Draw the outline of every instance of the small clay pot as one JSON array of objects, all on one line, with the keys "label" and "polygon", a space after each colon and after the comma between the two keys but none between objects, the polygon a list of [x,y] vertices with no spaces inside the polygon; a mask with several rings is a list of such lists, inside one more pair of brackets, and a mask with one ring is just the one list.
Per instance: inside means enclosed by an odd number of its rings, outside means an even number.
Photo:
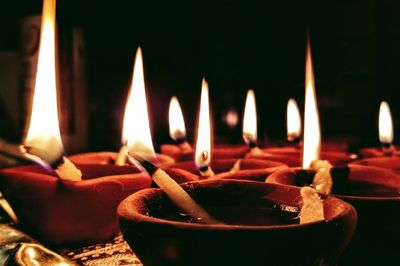
[{"label": "small clay pot", "polygon": [[300,189],[295,187],[282,186],[251,181],[239,180],[202,180],[181,185],[191,196],[213,216],[223,222],[227,219],[232,221],[232,216],[241,218],[233,224],[203,224],[167,218],[179,216],[179,211],[174,207],[161,189],[146,189],[134,194],[123,201],[118,208],[121,230],[125,239],[144,265],[265,265],[334,265],[342,251],[350,240],[356,227],[357,217],[355,209],[351,205],[331,196],[324,197],[324,205],[325,221],[302,224],[285,224],[277,222],[269,221],[268,211],[261,214],[257,210],[273,206],[291,206],[297,209],[300,207]]},{"label": "small clay pot", "polygon": [[[330,171],[333,177],[333,195],[348,202],[356,208],[359,216],[359,222],[354,239],[346,252],[345,257],[343,261],[344,265],[374,265],[378,263],[385,265],[397,261],[398,253],[397,246],[392,244],[400,242],[400,232],[398,229],[400,222],[400,180],[399,176],[391,171],[384,169],[375,167],[356,165],[351,165],[347,167],[334,168]],[[266,182],[275,184],[297,186],[309,185],[312,181],[314,174],[312,171],[303,170],[299,168],[288,168],[277,171],[269,176]]]},{"label": "small clay pot", "polygon": [[[266,160],[246,159],[213,159],[211,163],[211,169],[214,171],[215,175],[206,178],[211,179],[239,179],[259,181],[264,181],[267,176],[273,172],[283,167],[288,167],[284,164],[279,162]],[[205,178],[201,177],[195,163],[193,162],[177,162],[179,163],[172,164],[166,171],[179,183],[198,180]],[[235,164],[240,160],[240,168],[236,171],[231,171]]]},{"label": "small clay pot", "polygon": [[[295,147],[273,147],[269,148],[261,149],[261,153],[249,152],[246,156],[246,158],[260,159],[264,159],[277,161],[282,162],[290,166],[294,167],[301,166],[302,162],[302,149]],[[344,152],[339,152],[322,150],[320,155],[322,160],[328,160],[331,164],[336,165],[341,165],[355,158],[355,155]]]},{"label": "small clay pot", "polygon": [[83,181],[66,181],[62,180],[38,166],[24,166],[5,169],[0,170],[0,189],[18,217],[22,227],[44,242],[57,245],[76,244],[87,244],[107,240],[116,235],[119,231],[116,214],[116,208],[122,199],[139,190],[150,187],[152,180],[148,175],[140,173],[137,169],[131,166],[118,166],[111,164],[100,165],[82,164],[77,164],[83,175]]},{"label": "small clay pot", "polygon": [[[216,145],[212,150],[212,158],[215,159],[238,158],[242,158],[246,155],[249,150],[248,146],[243,144],[244,145]],[[173,158],[178,162],[193,161],[194,159],[194,151],[182,151],[182,149],[179,145],[171,144],[162,144],[160,150],[161,148],[161,153],[169,156]]]},{"label": "small clay pot", "polygon": [[[74,163],[79,164],[114,164],[118,154],[115,152],[88,152],[90,153],[85,153],[75,154],[67,157]],[[157,157],[158,162],[155,162],[156,165],[160,167],[166,167],[172,164],[176,161],[175,160],[169,156],[162,154],[156,154],[156,159]]]}]

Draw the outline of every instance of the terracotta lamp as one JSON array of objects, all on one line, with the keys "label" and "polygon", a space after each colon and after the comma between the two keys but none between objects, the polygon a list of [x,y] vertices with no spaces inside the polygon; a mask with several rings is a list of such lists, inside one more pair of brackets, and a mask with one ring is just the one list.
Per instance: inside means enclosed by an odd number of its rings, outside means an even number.
[{"label": "terracotta lamp", "polygon": [[116,209],[121,200],[138,190],[150,187],[151,180],[147,175],[140,173],[137,169],[130,166],[118,166],[110,164],[102,166],[94,165],[76,165],[82,171],[83,181],[62,180],[54,174],[50,173],[39,166],[24,166],[5,169],[0,170],[0,189],[16,214],[22,227],[26,229],[34,236],[45,242],[58,245],[69,244],[88,244],[107,240],[116,235],[119,231],[116,214]]},{"label": "terracotta lamp", "polygon": [[146,189],[134,194],[123,201],[118,208],[121,229],[125,239],[144,265],[293,265],[334,264],[352,236],[357,222],[357,214],[352,206],[336,198],[329,196],[323,199],[324,205],[325,221],[299,224],[296,218],[301,204],[300,189],[244,180],[205,180],[187,183],[181,186],[203,207],[223,224],[201,224],[183,214],[174,206],[161,189]]},{"label": "terracotta lamp", "polygon": [[[285,166],[284,164],[271,161],[264,161],[248,159],[238,159],[239,157],[232,159],[222,159],[214,158],[215,153],[212,152],[211,143],[211,132],[209,106],[208,87],[207,81],[203,80],[202,85],[200,107],[199,113],[196,148],[194,152],[194,159],[186,162],[178,162],[170,166],[167,171],[178,183],[197,180],[207,178],[229,178],[240,179],[265,180],[266,176],[279,167]],[[254,106],[254,94],[251,92]],[[245,118],[249,113],[245,111]],[[255,117],[255,112],[253,112],[252,117]],[[177,130],[180,132],[184,132],[184,130]]]},{"label": "terracotta lamp", "polygon": [[[303,151],[302,147],[306,146],[310,143],[318,142],[318,146],[321,147],[321,136],[319,122],[319,118],[315,93],[314,78],[310,44],[309,41],[307,45],[306,62],[306,74],[305,83],[306,93],[304,118],[304,136],[309,131],[315,132],[314,135],[300,143],[302,129],[299,109],[297,103],[292,99],[289,100],[287,110],[287,137],[290,145],[282,147],[270,147],[262,149],[252,149],[246,156],[246,158],[263,159],[278,161],[282,162],[290,166],[302,166],[302,155]],[[334,150],[331,148],[325,148],[323,143],[322,145],[322,150],[319,151],[321,159],[328,160],[332,165],[343,164],[355,158],[356,156],[342,151],[338,148]],[[340,148],[340,143],[336,145]]]},{"label": "terracotta lamp", "polygon": [[367,148],[361,149],[359,153],[362,158],[351,162],[351,165],[361,165],[378,167],[387,169],[391,170],[396,173],[400,173],[400,154],[399,149],[392,145],[393,139],[393,128],[391,115],[390,111],[389,106],[386,102],[382,102],[380,106],[379,117],[379,138],[382,145],[380,148]]},{"label": "terracotta lamp", "polygon": [[[165,144],[161,145],[160,149],[162,154],[165,154],[173,158],[178,162],[187,161],[194,161],[194,151],[192,147],[187,140],[185,124],[183,114],[178,100],[175,96],[171,98],[169,109],[169,133],[171,138],[176,144]],[[217,144],[213,149],[212,157],[216,159],[233,158],[242,158],[246,155],[249,150],[248,146],[244,144],[241,145]]]},{"label": "terracotta lamp", "polygon": [[[381,143],[381,147],[372,147],[360,149],[359,154],[361,158],[380,157],[398,157],[400,154],[399,148],[392,144],[393,140],[393,124],[389,104],[383,100],[380,105],[378,126],[379,132],[379,139]],[[394,163],[396,163],[397,159],[393,158]]]},{"label": "terracotta lamp", "polygon": [[[337,197],[348,202],[355,207],[359,216],[359,222],[354,239],[348,250],[344,262],[363,264],[380,263],[393,261],[397,256],[397,248],[391,243],[397,243],[400,239],[400,234],[398,227],[400,220],[400,180],[398,175],[385,169],[367,166],[352,165],[347,167],[332,168],[330,171],[333,181],[332,194]],[[266,182],[275,184],[295,186],[309,186],[313,181],[315,172],[298,168],[286,168],[278,171],[270,175]]]}]

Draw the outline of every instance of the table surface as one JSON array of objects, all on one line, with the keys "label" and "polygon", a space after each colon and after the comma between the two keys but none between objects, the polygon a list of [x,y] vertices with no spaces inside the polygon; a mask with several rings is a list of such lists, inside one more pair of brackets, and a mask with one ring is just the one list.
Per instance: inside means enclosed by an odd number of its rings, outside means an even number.
[{"label": "table surface", "polygon": [[123,238],[121,234],[112,240],[102,243],[92,245],[78,249],[74,250],[61,250],[60,253],[62,255],[74,262],[80,265],[107,265],[112,266],[123,265],[142,266],[142,264],[130,248]]}]

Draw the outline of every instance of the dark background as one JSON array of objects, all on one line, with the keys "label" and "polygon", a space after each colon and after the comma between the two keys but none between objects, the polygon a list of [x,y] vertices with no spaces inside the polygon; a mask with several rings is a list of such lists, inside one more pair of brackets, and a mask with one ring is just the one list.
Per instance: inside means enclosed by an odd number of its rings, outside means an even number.
[{"label": "dark background", "polygon": [[[318,100],[323,136],[327,138],[343,138],[377,142],[377,114],[380,100],[387,100],[391,106],[397,133],[396,120],[399,111],[400,35],[400,2],[394,0],[288,1],[188,1],[177,2],[165,1],[68,1],[59,0],[57,4],[57,20],[60,31],[67,31],[73,27],[84,28],[87,57],[88,103],[90,138],[88,150],[117,149],[120,144],[123,111],[130,82],[135,51],[139,45],[143,48],[146,85],[150,108],[153,139],[156,146],[164,142],[169,142],[167,120],[168,103],[171,96],[178,95],[185,115],[190,140],[193,136],[200,94],[201,80],[204,75],[209,82],[215,133],[220,139],[229,134],[235,137],[229,139],[240,141],[240,123],[236,130],[229,131],[221,119],[223,113],[232,108],[242,113],[247,88],[254,88],[257,98],[259,117],[259,134],[264,141],[285,140],[285,113],[287,100],[293,96],[302,107],[304,96],[304,65],[306,33],[310,32]],[[41,1],[27,0],[0,5],[0,51],[19,51],[19,25],[21,18],[41,12]],[[7,114],[2,114],[0,136],[13,141],[19,141],[21,129],[7,128]]]}]

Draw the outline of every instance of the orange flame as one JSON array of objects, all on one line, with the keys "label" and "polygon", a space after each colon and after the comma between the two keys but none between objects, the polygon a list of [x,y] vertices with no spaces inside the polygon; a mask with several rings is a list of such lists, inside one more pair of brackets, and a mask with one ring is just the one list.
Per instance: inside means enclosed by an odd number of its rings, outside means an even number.
[{"label": "orange flame", "polygon": [[308,40],[307,47],[306,63],[305,94],[305,103],[304,126],[303,156],[303,160],[302,165],[304,169],[310,167],[311,162],[318,159],[320,155],[321,137],[319,119],[316,97],[315,92],[315,88],[313,68],[312,61],[311,48]]},{"label": "orange flame", "polygon": [[228,126],[228,127],[233,128],[235,128],[237,126],[239,119],[239,117],[237,112],[238,111],[230,109],[232,110],[228,110],[224,117],[224,120]]},{"label": "orange flame", "polygon": [[55,0],[44,0],[43,5],[41,28],[40,42],[38,54],[38,63],[31,112],[28,129],[24,143],[27,145],[38,148],[46,151],[46,158],[50,164],[61,158],[63,151],[63,146],[60,133],[58,117],[56,78],[56,61],[55,38],[55,19],[56,5]]},{"label": "orange flame", "polygon": [[127,145],[129,149],[139,154],[144,157],[150,157],[155,160],[155,154],[151,136],[147,106],[145,89],[143,65],[142,52],[140,46],[137,50],[134,66],[132,82],[126,105],[124,117],[122,137],[122,142]]},{"label": "orange flame", "polygon": [[170,136],[173,140],[178,141],[183,139],[186,138],[186,131],[185,124],[182,111],[178,100],[177,97],[173,96],[170,101],[169,110],[169,128]]},{"label": "orange flame", "polygon": [[195,156],[195,160],[196,166],[200,169],[208,166],[211,160],[211,128],[210,123],[209,102],[209,98],[208,85],[205,79],[203,77],[202,83],[201,96],[199,116],[199,122],[198,126],[196,147]]},{"label": "orange flame", "polygon": [[301,121],[299,108],[296,101],[292,98],[288,100],[287,109],[287,136],[289,140],[295,139],[300,137],[301,133]]},{"label": "orange flame", "polygon": [[257,139],[257,116],[256,107],[255,96],[254,91],[250,89],[251,90],[248,90],[246,99],[244,115],[243,120],[243,131],[242,135],[244,140],[247,144],[254,143],[256,143]]},{"label": "orange flame", "polygon": [[380,105],[379,118],[379,138],[381,143],[384,144],[391,144],[393,141],[393,129],[392,118],[390,110],[390,108],[387,102],[383,101],[382,101]]}]

